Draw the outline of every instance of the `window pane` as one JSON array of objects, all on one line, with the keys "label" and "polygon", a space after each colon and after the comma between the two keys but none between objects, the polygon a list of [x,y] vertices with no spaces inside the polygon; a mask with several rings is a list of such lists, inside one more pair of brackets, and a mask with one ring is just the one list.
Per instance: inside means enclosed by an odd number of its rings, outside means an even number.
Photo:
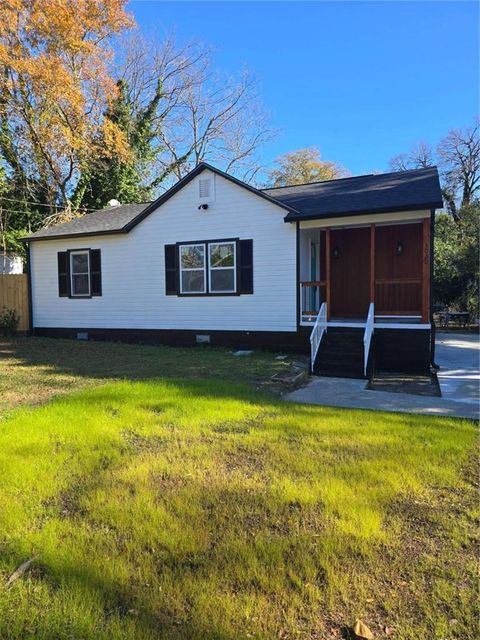
[{"label": "window pane", "polygon": [[211,290],[219,292],[235,292],[234,269],[216,269],[211,271]]},{"label": "window pane", "polygon": [[197,245],[193,246],[180,246],[181,266],[183,268],[204,268],[204,245]]},{"label": "window pane", "polygon": [[83,275],[73,275],[72,278],[73,291],[73,295],[89,295],[89,278],[87,274]]},{"label": "window pane", "polygon": [[72,273],[88,273],[88,253],[83,253],[81,254],[72,254]]},{"label": "window pane", "polygon": [[234,248],[233,243],[226,243],[224,244],[214,244],[210,245],[210,267],[223,267],[234,266]]},{"label": "window pane", "polygon": [[195,270],[193,271],[186,271],[182,272],[181,276],[182,282],[182,292],[187,293],[201,293],[205,291],[204,274],[204,270]]}]

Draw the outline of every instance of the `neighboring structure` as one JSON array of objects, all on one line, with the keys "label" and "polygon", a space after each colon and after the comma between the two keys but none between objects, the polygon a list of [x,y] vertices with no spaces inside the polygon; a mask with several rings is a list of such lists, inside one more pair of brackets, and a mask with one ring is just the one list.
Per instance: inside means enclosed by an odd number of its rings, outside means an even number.
[{"label": "neighboring structure", "polygon": [[14,254],[9,254],[5,252],[1,251],[0,254],[0,274],[5,274],[14,275],[23,273],[23,260],[21,256]]},{"label": "neighboring structure", "polygon": [[29,244],[33,331],[39,335],[131,340],[187,345],[202,343],[311,352],[313,368],[319,373],[364,376],[373,363],[381,369],[428,370],[431,358],[431,318],[430,297],[433,223],[435,210],[443,205],[436,168],[349,178],[289,187],[257,190],[203,162],[153,203],[111,207],[35,233],[25,239]]}]

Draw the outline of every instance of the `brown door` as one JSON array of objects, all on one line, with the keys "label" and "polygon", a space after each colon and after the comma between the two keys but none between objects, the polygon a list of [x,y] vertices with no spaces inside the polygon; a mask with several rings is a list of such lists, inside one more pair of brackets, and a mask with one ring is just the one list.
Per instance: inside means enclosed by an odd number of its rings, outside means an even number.
[{"label": "brown door", "polygon": [[353,229],[331,230],[330,237],[331,282],[330,286],[331,296],[331,317],[360,318],[366,318],[370,301],[370,228],[357,228]]}]

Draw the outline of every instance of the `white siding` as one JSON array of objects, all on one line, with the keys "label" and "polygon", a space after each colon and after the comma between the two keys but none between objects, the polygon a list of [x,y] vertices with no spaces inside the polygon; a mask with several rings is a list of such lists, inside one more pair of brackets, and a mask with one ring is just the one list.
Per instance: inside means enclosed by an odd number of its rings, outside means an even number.
[{"label": "white siding", "polygon": [[[296,239],[295,226],[284,222],[285,210],[216,175],[215,184],[215,200],[206,211],[198,209],[198,179],[193,180],[137,226],[128,234],[32,242],[32,268],[33,323],[35,327],[230,330],[241,331],[296,331]],[[165,295],[164,245],[179,242],[234,237],[253,240],[254,295],[220,297],[181,297]],[[102,296],[89,299],[71,299],[58,296],[57,271],[57,251],[78,248],[101,249],[102,271]],[[199,175],[206,178],[208,171]]]}]

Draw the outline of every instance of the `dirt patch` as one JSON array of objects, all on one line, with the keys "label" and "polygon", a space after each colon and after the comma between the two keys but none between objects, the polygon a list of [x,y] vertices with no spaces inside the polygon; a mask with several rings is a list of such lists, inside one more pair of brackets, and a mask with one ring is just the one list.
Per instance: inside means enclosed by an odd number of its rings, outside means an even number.
[{"label": "dirt patch", "polygon": [[243,477],[250,478],[260,474],[264,471],[264,452],[257,450],[239,446],[235,450],[226,452],[223,456],[219,463],[226,475],[239,474]]},{"label": "dirt patch", "polygon": [[138,453],[143,452],[155,452],[165,450],[168,445],[167,441],[163,438],[153,435],[147,436],[139,434],[132,430],[127,430],[122,432],[122,436],[125,441],[133,451]]},{"label": "dirt patch", "polygon": [[269,380],[262,381],[258,388],[266,389],[274,394],[281,395],[300,387],[308,380],[309,374],[309,358],[302,356],[297,356],[296,360],[292,362],[285,360],[280,362],[284,368],[272,375]]},{"label": "dirt patch", "polygon": [[380,373],[375,374],[367,387],[371,390],[383,391],[416,395],[441,397],[440,389],[436,374],[424,375],[420,375],[401,373]]}]

